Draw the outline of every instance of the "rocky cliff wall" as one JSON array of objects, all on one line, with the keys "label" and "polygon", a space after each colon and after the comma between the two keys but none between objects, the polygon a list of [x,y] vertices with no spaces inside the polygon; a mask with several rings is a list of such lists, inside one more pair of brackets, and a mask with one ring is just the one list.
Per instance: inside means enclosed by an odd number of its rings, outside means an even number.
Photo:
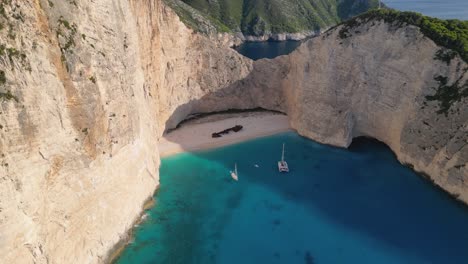
[{"label": "rocky cliff wall", "polygon": [[139,214],[143,203],[153,192],[158,183],[157,123],[155,123],[157,99],[150,96],[150,90],[145,87],[145,74],[143,70],[136,24],[128,1],[101,0],[97,1],[14,1],[1,2],[6,14],[0,19],[5,28],[0,31],[0,42],[6,49],[0,58],[1,69],[5,72],[6,81],[0,88],[0,93],[8,91],[14,98],[0,100],[0,263],[95,263],[103,259],[108,250],[123,236]]},{"label": "rocky cliff wall", "polygon": [[310,40],[286,58],[280,58],[271,62],[287,69],[287,77],[278,79],[279,86],[275,90],[284,90],[288,99],[287,106],[292,125],[301,134],[323,143],[346,147],[351,143],[353,138],[360,136],[373,137],[385,143],[393,150],[400,161],[413,167],[417,171],[427,174],[431,180],[466,203],[468,198],[468,65],[457,56],[448,63],[435,58],[438,51],[443,49],[422,34],[417,27],[385,23],[381,21],[370,21],[351,30],[349,38],[340,36],[341,27],[332,30],[320,37]]},{"label": "rocky cliff wall", "polygon": [[[160,41],[162,57],[159,75],[159,80],[151,84],[162,88],[157,93],[159,105],[158,120],[162,130],[173,128],[190,114],[199,112],[195,105],[205,96],[223,90],[234,83],[247,77],[252,70],[252,61],[246,58],[229,48],[229,39],[221,38],[212,39],[200,34],[194,33],[183,24],[170,8],[164,6],[161,10],[162,14],[160,23],[161,31]],[[220,107],[224,109],[235,97],[229,96],[224,99],[205,106],[212,111]]]},{"label": "rocky cliff wall", "polygon": [[210,39],[188,30],[175,14],[158,0],[48,1],[18,1],[2,1],[1,6],[5,11],[0,17],[3,28],[0,35],[0,263],[95,263],[103,261],[111,248],[124,237],[140,213],[143,203],[153,193],[159,182],[158,172],[159,160],[157,141],[166,128],[174,127],[189,114],[197,110],[191,105],[206,95],[226,87],[247,76],[252,69],[252,62],[228,48],[232,39],[223,34]]}]

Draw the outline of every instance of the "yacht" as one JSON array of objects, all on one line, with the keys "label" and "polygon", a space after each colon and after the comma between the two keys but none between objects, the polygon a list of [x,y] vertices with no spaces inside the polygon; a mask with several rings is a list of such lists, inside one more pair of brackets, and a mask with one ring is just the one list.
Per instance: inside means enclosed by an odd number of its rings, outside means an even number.
[{"label": "yacht", "polygon": [[278,166],[279,172],[289,172],[289,169],[288,164],[284,159],[284,153],[285,145],[283,142],[283,145],[281,161],[278,161]]},{"label": "yacht", "polygon": [[238,181],[238,175],[237,168],[237,164],[235,164],[235,168],[233,172],[232,170],[230,173],[232,178],[236,181]]}]

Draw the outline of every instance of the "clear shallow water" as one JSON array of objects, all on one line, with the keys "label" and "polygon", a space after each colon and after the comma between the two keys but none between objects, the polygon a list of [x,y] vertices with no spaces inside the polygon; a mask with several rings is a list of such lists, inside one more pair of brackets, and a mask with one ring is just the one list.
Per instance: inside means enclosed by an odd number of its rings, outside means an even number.
[{"label": "clear shallow water", "polygon": [[280,56],[289,54],[297,48],[301,43],[301,41],[268,41],[266,42],[245,42],[241,45],[235,49],[241,54],[251,59],[256,60],[260,59],[267,58],[271,59]]},{"label": "clear shallow water", "polygon": [[[148,219],[136,230],[134,241],[123,253],[117,263],[179,263],[183,264],[196,263],[294,263],[317,264],[370,263],[374,264],[399,263],[468,263],[468,210],[431,185],[407,168],[400,165],[387,147],[372,141],[361,140],[353,144],[349,151],[318,144],[290,132],[279,135],[256,140],[211,151],[182,154],[164,159],[161,168],[161,186],[155,197],[157,206],[148,211]],[[286,157],[292,170],[289,174],[278,174],[276,163],[281,154],[281,145],[286,142]],[[235,161],[239,165],[239,182],[233,182],[228,175]]]},{"label": "clear shallow water", "polygon": [[468,0],[383,0],[384,3],[390,7],[393,8],[404,11],[416,11],[428,16],[436,17],[444,19],[453,19],[468,20]]}]

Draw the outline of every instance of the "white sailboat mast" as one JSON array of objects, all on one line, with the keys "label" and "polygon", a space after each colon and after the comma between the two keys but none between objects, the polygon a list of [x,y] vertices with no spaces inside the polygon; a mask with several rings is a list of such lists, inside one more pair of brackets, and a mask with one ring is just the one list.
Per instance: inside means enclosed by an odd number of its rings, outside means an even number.
[{"label": "white sailboat mast", "polygon": [[282,156],[281,161],[284,162],[284,149],[285,145],[283,142]]}]

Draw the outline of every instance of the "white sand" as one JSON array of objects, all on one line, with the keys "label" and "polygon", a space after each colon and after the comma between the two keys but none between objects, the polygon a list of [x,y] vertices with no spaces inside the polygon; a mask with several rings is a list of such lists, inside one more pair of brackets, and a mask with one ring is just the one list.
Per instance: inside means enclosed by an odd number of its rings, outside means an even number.
[{"label": "white sand", "polygon": [[[238,114],[237,116],[229,115],[220,115],[203,118],[185,123],[179,128],[169,133],[162,138],[159,143],[159,149],[161,157],[169,156],[177,153],[207,149],[228,145],[254,138],[267,136],[291,130],[288,117],[284,115],[269,113],[251,113],[249,114]],[[236,125],[243,125],[243,130],[236,133],[232,132],[219,138],[212,138],[212,133],[221,131]]]}]

